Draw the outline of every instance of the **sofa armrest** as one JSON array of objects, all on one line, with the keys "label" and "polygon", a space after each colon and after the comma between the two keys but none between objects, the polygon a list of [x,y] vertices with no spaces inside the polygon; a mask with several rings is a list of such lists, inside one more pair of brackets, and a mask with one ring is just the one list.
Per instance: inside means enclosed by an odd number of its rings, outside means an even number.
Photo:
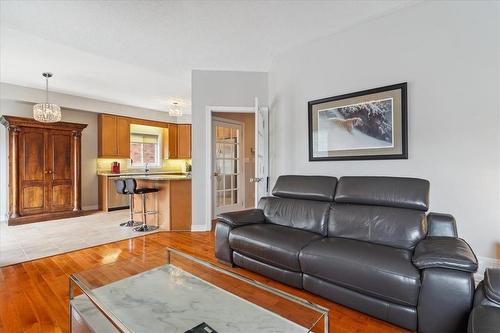
[{"label": "sofa armrest", "polygon": [[500,269],[488,268],[485,270],[483,284],[484,282],[484,291],[486,298],[492,302],[497,306],[500,307]]},{"label": "sofa armrest", "polygon": [[431,237],[426,238],[419,243],[416,248],[412,260],[413,264],[420,270],[430,268],[443,268],[463,271],[472,273],[477,271],[478,266],[478,262],[476,257],[469,245],[463,239],[448,237]]},{"label": "sofa armrest", "polygon": [[234,212],[222,213],[217,216],[217,221],[225,223],[233,228],[245,225],[263,223],[265,222],[265,217],[263,211],[260,209],[249,209],[251,210],[238,211]]},{"label": "sofa armrest", "polygon": [[428,236],[441,236],[452,237],[457,238],[458,236],[455,218],[449,214],[436,213],[432,212],[427,215],[428,231]]}]

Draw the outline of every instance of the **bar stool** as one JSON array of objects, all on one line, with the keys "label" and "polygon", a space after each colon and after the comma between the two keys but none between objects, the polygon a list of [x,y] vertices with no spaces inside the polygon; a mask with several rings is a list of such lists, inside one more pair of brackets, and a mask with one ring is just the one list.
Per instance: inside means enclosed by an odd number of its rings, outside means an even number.
[{"label": "bar stool", "polygon": [[126,183],[124,179],[117,179],[119,180],[115,180],[115,188],[118,194],[128,195],[129,201],[129,221],[121,223],[120,222],[120,226],[122,226],[131,227],[140,225],[142,223],[136,222],[135,222],[133,218],[134,214],[134,206],[133,195],[128,192],[126,187]]},{"label": "bar stool", "polygon": [[158,211],[147,211],[146,202],[146,195],[150,193],[157,193],[159,190],[155,188],[137,188],[137,183],[136,179],[132,178],[125,179],[127,192],[133,195],[141,195],[142,209],[141,208],[142,220],[142,225],[139,226],[133,229],[135,231],[142,232],[146,232],[155,230],[159,228],[158,224],[155,226],[147,225],[146,220],[147,215],[158,214]]}]

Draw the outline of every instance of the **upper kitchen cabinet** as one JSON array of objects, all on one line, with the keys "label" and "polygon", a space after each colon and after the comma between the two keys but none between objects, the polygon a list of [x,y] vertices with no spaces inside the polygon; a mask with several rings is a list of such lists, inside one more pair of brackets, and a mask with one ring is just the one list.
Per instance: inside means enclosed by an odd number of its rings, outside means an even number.
[{"label": "upper kitchen cabinet", "polygon": [[168,127],[168,154],[166,155],[168,159],[177,159],[178,153],[178,149],[177,145],[178,141],[178,125],[176,124],[169,124]]},{"label": "upper kitchen cabinet", "polygon": [[163,144],[164,150],[164,154],[165,158],[172,159],[191,159],[191,124],[168,124],[168,132],[165,128],[164,135],[164,140]]},{"label": "upper kitchen cabinet", "polygon": [[177,133],[178,131],[177,142],[177,155],[179,159],[191,159],[191,124],[178,124]]},{"label": "upper kitchen cabinet", "polygon": [[129,118],[105,114],[99,114],[98,119],[98,156],[101,158],[130,158],[130,122]]}]

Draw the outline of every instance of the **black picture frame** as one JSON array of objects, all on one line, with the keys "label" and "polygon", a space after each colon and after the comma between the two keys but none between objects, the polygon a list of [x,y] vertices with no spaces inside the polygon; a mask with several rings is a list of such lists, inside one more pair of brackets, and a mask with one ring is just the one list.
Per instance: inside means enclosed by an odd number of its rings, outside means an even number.
[{"label": "black picture frame", "polygon": [[[370,89],[321,99],[314,100],[308,102],[308,135],[309,157],[309,161],[336,161],[359,160],[378,160],[401,159],[408,159],[408,117],[407,94],[407,82],[406,82]],[[313,156],[313,106],[320,104],[351,98],[391,91],[400,89],[401,111],[401,123],[398,125],[401,126],[401,153],[395,154],[361,155],[347,156]]]}]

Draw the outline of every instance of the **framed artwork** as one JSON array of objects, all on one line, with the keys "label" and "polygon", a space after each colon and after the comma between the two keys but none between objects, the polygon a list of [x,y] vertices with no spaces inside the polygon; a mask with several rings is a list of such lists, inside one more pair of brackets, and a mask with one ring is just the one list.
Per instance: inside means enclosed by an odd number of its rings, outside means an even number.
[{"label": "framed artwork", "polygon": [[350,160],[391,159],[407,159],[407,82],[313,101],[308,102],[309,161]]}]

